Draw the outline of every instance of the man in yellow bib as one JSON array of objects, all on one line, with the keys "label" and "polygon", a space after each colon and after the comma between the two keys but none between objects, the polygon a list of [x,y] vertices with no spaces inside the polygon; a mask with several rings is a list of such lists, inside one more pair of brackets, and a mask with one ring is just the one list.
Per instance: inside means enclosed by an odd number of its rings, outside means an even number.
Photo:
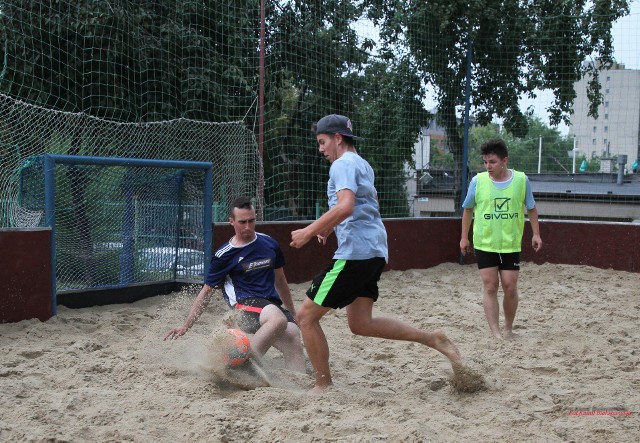
[{"label": "man in yellow bib", "polygon": [[498,289],[501,283],[504,294],[503,305],[505,319],[504,338],[509,339],[513,338],[513,325],[518,305],[518,297],[517,284],[520,266],[520,255],[524,226],[524,207],[526,206],[529,220],[532,228],[532,247],[537,252],[543,247],[539,229],[538,215],[529,180],[524,173],[508,168],[508,150],[504,140],[494,138],[481,146],[481,152],[486,172],[478,173],[470,182],[469,189],[463,204],[462,230],[460,249],[463,255],[470,252],[469,231],[473,218],[473,246],[483,284],[483,307],[492,334],[497,338],[502,338],[499,323],[499,304],[497,298]]}]

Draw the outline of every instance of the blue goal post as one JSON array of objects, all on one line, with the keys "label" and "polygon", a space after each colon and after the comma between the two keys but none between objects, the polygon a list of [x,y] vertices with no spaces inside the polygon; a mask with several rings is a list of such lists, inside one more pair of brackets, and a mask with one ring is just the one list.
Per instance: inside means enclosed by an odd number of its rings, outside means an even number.
[{"label": "blue goal post", "polygon": [[[213,163],[209,162],[46,154],[41,156],[44,185],[44,224],[51,228],[51,258],[52,276],[51,309],[53,315],[57,315],[58,280],[62,271],[56,267],[59,228],[65,236],[77,235],[64,252],[64,260],[75,266],[75,274],[64,279],[65,287],[71,289],[105,289],[129,286],[145,281],[175,280],[181,275],[191,278],[204,276],[211,259],[213,234],[212,230],[213,194]],[[144,251],[159,251],[167,249],[176,253],[165,268],[140,264],[140,247]],[[204,251],[202,263],[200,256],[194,256],[191,262],[179,263],[179,254],[200,251]],[[100,264],[104,267],[117,268],[118,277],[107,277],[94,268]],[[192,219],[201,219],[202,226],[192,227],[188,234],[184,234],[183,220],[199,225],[200,221]],[[58,226],[63,215],[73,221],[73,226]],[[101,191],[112,184],[113,189],[107,198]],[[110,176],[103,175],[103,168],[114,167]],[[118,260],[109,265],[107,258],[117,254]],[[55,172],[60,165],[67,165],[65,172]],[[187,237],[191,242],[186,248],[183,243]],[[163,235],[158,234],[164,229],[169,231]],[[56,204],[57,197],[65,203]],[[151,193],[151,197],[144,197],[143,193]],[[147,206],[142,210],[142,199]],[[189,178],[193,173],[198,179]]]}]

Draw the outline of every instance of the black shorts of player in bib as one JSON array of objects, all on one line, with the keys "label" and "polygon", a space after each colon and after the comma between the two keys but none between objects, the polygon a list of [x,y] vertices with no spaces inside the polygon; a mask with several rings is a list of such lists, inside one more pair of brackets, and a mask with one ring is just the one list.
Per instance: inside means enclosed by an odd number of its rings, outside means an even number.
[{"label": "black shorts of player in bib", "polygon": [[520,271],[520,252],[506,253],[489,252],[475,249],[475,253],[478,269],[481,269],[493,267],[497,267],[501,270],[511,270]]}]

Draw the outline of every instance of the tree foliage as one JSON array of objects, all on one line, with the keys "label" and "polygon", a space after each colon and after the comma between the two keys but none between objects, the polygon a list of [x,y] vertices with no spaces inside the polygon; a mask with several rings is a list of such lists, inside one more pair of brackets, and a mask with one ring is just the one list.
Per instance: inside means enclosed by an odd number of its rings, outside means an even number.
[{"label": "tree foliage", "polygon": [[493,124],[481,127],[475,127],[471,129],[469,139],[469,165],[470,173],[474,174],[485,170],[480,152],[481,145],[492,138],[502,138],[507,144],[509,151],[509,167],[531,174],[538,172],[538,167],[546,173],[572,173],[573,157],[569,155],[573,148],[573,140],[562,135],[559,131],[544,124],[539,118],[531,117],[526,117],[528,131],[523,137],[517,137],[503,128]]},{"label": "tree foliage", "polygon": [[[456,168],[461,169],[463,138],[461,112],[464,108],[467,54],[471,48],[472,62],[470,103],[475,123],[483,126],[499,116],[515,148],[535,124],[529,117],[532,111],[520,109],[519,100],[542,90],[552,90],[556,99],[549,110],[552,125],[568,119],[575,96],[574,83],[587,74],[591,79],[588,91],[594,116],[601,100],[597,69],[612,62],[611,23],[628,12],[627,0],[528,1],[468,0],[296,0],[267,2],[264,159],[266,204],[284,203],[294,218],[310,218],[326,206],[327,163],[319,154],[309,125],[328,113],[338,113],[350,116],[356,133],[367,139],[357,147],[374,167],[384,217],[408,215],[405,188],[407,166],[413,165],[413,143],[430,118],[424,104],[427,91],[436,92],[438,123],[446,129],[448,143]],[[0,1],[0,53],[4,62],[0,76],[0,92],[52,109],[82,113],[123,122],[161,121],[183,117],[207,121],[246,121],[247,125],[257,127],[256,106],[259,81],[259,47],[260,1],[187,0],[171,2],[155,0],[67,1]],[[361,38],[356,30],[363,15],[379,26],[379,38]]]},{"label": "tree foliage", "polygon": [[[294,217],[303,218],[312,214],[316,207],[326,208],[326,184],[328,164],[318,153],[317,144],[308,124],[330,113],[348,115],[353,122],[355,133],[367,140],[358,143],[358,150],[372,165],[376,174],[376,185],[381,197],[381,209],[384,217],[408,215],[408,206],[399,206],[398,202],[406,202],[405,182],[405,165],[413,163],[413,144],[420,128],[429,117],[422,104],[424,94],[415,66],[408,58],[373,56],[370,51],[374,44],[371,40],[359,39],[353,25],[362,15],[362,7],[350,1],[336,0],[326,2],[304,1],[290,2],[274,7],[270,14],[267,61],[268,121],[274,123],[267,128],[267,154],[265,164],[268,169],[270,196],[273,201],[288,201]],[[307,185],[303,194],[297,180],[304,180]]]},{"label": "tree foliage", "polygon": [[257,49],[258,0],[245,0],[230,6],[218,1],[200,1],[188,0],[177,2],[146,0],[135,2],[120,0],[108,1],[89,0],[80,2],[64,1],[0,1],[0,29],[6,63],[0,83],[0,91],[48,108],[72,112],[84,112],[90,115],[128,122],[157,121],[183,117],[203,120],[222,121],[237,120],[245,114],[255,97]]},{"label": "tree foliage", "polygon": [[[551,90],[555,99],[549,110],[552,125],[568,121],[575,95],[574,84],[585,75],[590,75],[589,94],[592,116],[601,101],[598,83],[598,68],[613,62],[611,26],[614,21],[628,13],[628,1],[582,0],[573,1],[429,0],[365,0],[369,17],[381,26],[384,45],[406,45],[418,65],[424,83],[436,91],[438,103],[438,121],[446,129],[449,145],[457,165],[461,165],[462,149],[462,128],[461,111],[465,104],[465,87],[467,56],[470,49],[472,58],[470,101],[476,124],[484,125],[499,117],[508,133],[521,138],[528,132],[528,111],[520,108],[519,100],[524,97],[535,97],[536,91]],[[590,58],[595,62],[585,64]]]}]

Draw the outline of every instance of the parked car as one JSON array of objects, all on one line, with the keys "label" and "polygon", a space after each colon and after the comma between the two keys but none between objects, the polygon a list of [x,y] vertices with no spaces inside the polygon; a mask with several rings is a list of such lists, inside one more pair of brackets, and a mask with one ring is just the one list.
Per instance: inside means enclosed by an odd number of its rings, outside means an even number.
[{"label": "parked car", "polygon": [[140,250],[138,254],[138,258],[140,269],[143,273],[168,273],[173,272],[175,263],[176,277],[185,277],[198,278],[204,276],[204,252],[199,250],[184,248],[177,248],[177,263],[176,260],[176,248],[172,247],[151,247]]}]

